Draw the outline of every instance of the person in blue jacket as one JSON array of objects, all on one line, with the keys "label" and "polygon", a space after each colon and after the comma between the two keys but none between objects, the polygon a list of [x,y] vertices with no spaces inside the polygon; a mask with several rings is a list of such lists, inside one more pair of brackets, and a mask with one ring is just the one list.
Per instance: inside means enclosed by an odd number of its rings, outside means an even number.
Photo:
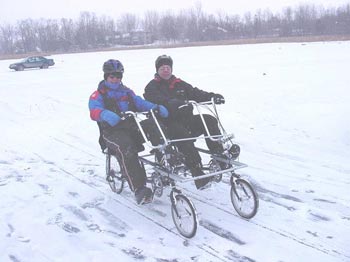
[{"label": "person in blue jacket", "polygon": [[[103,151],[106,147],[116,156],[131,189],[135,194],[135,198],[138,205],[152,201],[152,190],[146,186],[146,174],[144,169],[138,160],[138,152],[144,151],[143,143],[145,142],[134,119],[131,117],[124,119],[123,113],[127,111],[140,112],[156,109],[160,117],[164,118],[168,117],[168,110],[163,106],[152,103],[138,96],[121,82],[125,68],[119,60],[110,59],[103,64],[104,80],[100,81],[97,90],[92,93],[89,100],[89,104],[90,116],[92,120],[97,121],[101,132],[100,144]],[[153,119],[149,118],[141,122],[143,129],[153,145],[157,145],[162,143],[162,139],[160,133],[155,124]]]}]

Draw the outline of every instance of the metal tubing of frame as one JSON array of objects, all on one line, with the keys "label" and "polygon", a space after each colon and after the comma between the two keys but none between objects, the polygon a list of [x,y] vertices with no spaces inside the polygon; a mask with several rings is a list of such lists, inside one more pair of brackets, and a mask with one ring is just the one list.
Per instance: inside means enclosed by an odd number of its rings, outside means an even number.
[{"label": "metal tubing of frame", "polygon": [[207,125],[205,121],[201,109],[200,111],[200,106],[203,105],[213,105],[214,108],[215,106],[215,104],[213,100],[207,102],[199,103],[198,103],[195,101],[190,100],[188,103],[193,104],[196,108],[196,109],[199,114],[202,121],[204,127],[207,134],[207,138],[208,138],[213,141],[218,141],[221,139],[219,138],[214,138],[214,136],[211,136],[211,135],[208,129]]},{"label": "metal tubing of frame", "polygon": [[[148,139],[140,123],[141,122],[139,118],[138,119],[137,115],[140,114],[144,115],[149,112],[146,112],[136,113],[132,111],[126,111],[125,114],[133,116],[138,127],[142,135],[145,142],[150,148],[155,149],[162,148],[167,145],[167,141],[165,138],[165,144],[160,145],[156,146],[153,146]],[[158,128],[160,127],[158,122]],[[164,135],[162,132],[161,130],[161,134]],[[154,114],[151,115],[154,116]]]},{"label": "metal tubing of frame", "polygon": [[169,173],[169,177],[173,179],[178,182],[182,183],[191,182],[189,181],[199,180],[205,178],[211,177],[222,174],[237,170],[238,169],[243,168],[243,166],[237,166],[231,168],[219,171],[212,173],[208,173],[210,174],[203,175],[196,177],[188,178],[184,178],[177,175],[175,175],[171,173]]},{"label": "metal tubing of frame", "polygon": [[217,135],[213,136],[203,136],[193,137],[180,139],[168,140],[169,143],[177,142],[186,141],[192,140],[203,139],[214,137],[222,138],[224,136],[222,135]]},{"label": "metal tubing of frame", "polygon": [[165,146],[164,147],[168,145],[169,144],[165,135],[158,121],[158,120],[155,115],[153,109],[151,110],[151,114],[159,130],[164,141],[164,144],[161,146]]},{"label": "metal tubing of frame", "polygon": [[185,178],[181,176],[173,174],[170,170],[165,170],[164,168],[160,167],[156,164],[149,160],[144,158],[145,157],[139,157],[140,160],[145,163],[150,165],[158,172],[162,175],[167,175],[171,178],[177,182],[183,183],[200,179],[214,176],[234,171],[242,168],[247,167],[247,165],[236,161],[231,161],[234,165],[233,167],[204,175],[196,177],[189,178]]}]

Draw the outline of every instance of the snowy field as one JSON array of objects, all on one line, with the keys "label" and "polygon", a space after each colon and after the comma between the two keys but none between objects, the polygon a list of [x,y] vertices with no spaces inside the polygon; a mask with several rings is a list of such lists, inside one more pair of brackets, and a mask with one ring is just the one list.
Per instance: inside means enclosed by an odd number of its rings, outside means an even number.
[{"label": "snowy field", "polygon": [[[0,61],[0,121],[1,125],[0,160],[0,261],[24,262],[69,261],[95,262],[136,261],[179,262],[189,261],[292,262],[315,261],[319,262],[350,261],[350,73],[350,42],[331,42],[327,43],[301,43],[222,46],[105,52],[79,54],[53,55],[56,65],[46,70],[37,69],[20,72],[10,71],[8,65],[16,60]],[[240,161],[249,165],[239,172],[253,183],[259,195],[260,205],[257,215],[249,221],[239,217],[231,205],[228,183],[216,184],[206,191],[196,191],[193,183],[185,185],[185,193],[193,202],[198,212],[199,226],[196,236],[188,240],[180,236],[172,221],[167,188],[164,195],[147,206],[136,206],[128,187],[119,196],[111,192],[105,180],[105,159],[99,148],[97,125],[89,119],[88,99],[102,77],[102,63],[109,58],[120,59],[126,68],[123,82],[142,96],[144,87],[154,75],[154,59],[165,52],[174,58],[174,74],[195,86],[223,94],[228,102],[218,108],[225,128],[235,134],[235,140],[242,148]]]}]

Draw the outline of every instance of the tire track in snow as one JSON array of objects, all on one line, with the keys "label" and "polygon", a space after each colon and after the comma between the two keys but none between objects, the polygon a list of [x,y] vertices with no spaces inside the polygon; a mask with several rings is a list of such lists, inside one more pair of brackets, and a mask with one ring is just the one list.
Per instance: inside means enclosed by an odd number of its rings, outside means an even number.
[{"label": "tire track in snow", "polygon": [[[130,197],[121,195],[117,198],[113,198],[104,191],[103,191],[96,185],[94,185],[80,178],[56,163],[52,161],[46,159],[42,156],[37,153],[33,153],[38,157],[45,163],[53,165],[61,171],[66,174],[70,176],[89,187],[97,191],[105,196],[109,198],[113,201],[135,213],[166,231],[177,237],[184,242],[185,245],[192,244],[212,257],[216,259],[216,261],[234,261],[238,262],[241,260],[233,260],[227,257],[211,246],[194,238],[192,239],[188,239],[182,236],[177,230],[175,226],[169,227],[165,226],[160,222],[153,218],[145,214],[142,210],[142,206],[138,206]],[[158,211],[154,212],[154,209],[152,213],[159,215]],[[107,188],[108,187],[107,183],[103,180]],[[144,207],[148,209],[148,207],[144,205]],[[151,211],[153,209],[149,209]]]},{"label": "tire track in snow", "polygon": [[[248,223],[252,224],[261,228],[265,230],[289,239],[300,244],[318,251],[330,256],[335,257],[332,253],[332,252],[343,257],[343,259],[349,259],[350,257],[343,253],[341,253],[335,250],[330,250],[325,248],[321,248],[314,245],[306,242],[293,236],[286,232],[279,231],[261,223],[256,222],[253,220],[247,220],[243,218],[242,218],[237,214],[232,211],[226,209],[221,206],[217,203],[213,203],[211,200],[204,196],[200,196],[196,193],[190,190],[186,189],[184,189],[188,194],[191,198],[205,205],[216,209],[224,212],[231,215],[246,221]],[[207,203],[211,201],[211,204]]]},{"label": "tire track in snow", "polygon": [[[341,253],[335,250],[329,250],[325,248],[321,248],[314,245],[306,242],[292,235],[288,232],[284,232],[279,230],[274,229],[268,226],[261,223],[256,222],[252,220],[246,220],[242,218],[237,214],[222,207],[218,203],[214,203],[209,199],[205,197],[200,196],[196,193],[192,191],[187,189],[182,189],[186,192],[194,199],[199,202],[210,207],[217,209],[241,219],[242,219],[251,224],[257,226],[262,229],[268,231],[295,242],[323,253],[330,256],[335,257],[334,254],[340,255],[344,258],[349,259],[350,257],[343,253]],[[89,153],[76,147],[70,145],[59,139],[55,139],[56,142],[59,142],[67,146],[85,154],[96,157],[96,154]],[[206,223],[202,223],[202,226],[199,222],[200,227],[208,231],[210,231],[219,236],[220,235],[219,230],[214,230],[213,227],[208,227],[210,226],[205,227]],[[183,238],[179,233],[173,231],[173,228],[169,228],[165,227],[159,223],[155,222],[155,223],[169,231]],[[150,218],[141,213],[137,212],[142,216],[152,221],[152,218]],[[97,177],[100,179],[105,183],[104,179]],[[62,171],[67,172],[63,168]],[[101,156],[97,158],[102,159]],[[97,190],[101,192],[99,189],[95,188]],[[201,243],[204,245],[206,243]],[[210,222],[210,220],[206,220]],[[113,200],[117,201],[116,199]],[[223,236],[220,237],[224,238]]]}]

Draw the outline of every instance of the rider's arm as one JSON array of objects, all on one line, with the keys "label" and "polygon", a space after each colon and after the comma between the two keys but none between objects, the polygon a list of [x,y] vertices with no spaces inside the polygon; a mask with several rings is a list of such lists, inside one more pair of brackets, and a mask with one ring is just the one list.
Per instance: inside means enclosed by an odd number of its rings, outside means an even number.
[{"label": "rider's arm", "polygon": [[114,126],[118,124],[120,122],[121,118],[115,113],[109,110],[105,109],[102,95],[97,91],[95,91],[90,97],[89,102],[90,118],[95,121],[102,122],[107,122],[110,126]]},{"label": "rider's arm", "polygon": [[158,105],[148,101],[140,97],[141,96],[136,96],[133,96],[134,102],[137,109],[140,112],[148,111],[152,109],[157,109],[155,108],[162,107],[158,109],[161,117],[166,118],[168,115],[168,111],[165,107],[161,106]]},{"label": "rider's arm", "polygon": [[215,94],[216,93],[211,92],[207,92],[191,85],[185,82],[187,86],[186,87],[186,88],[188,91],[189,100],[193,100],[197,102],[201,102],[210,101],[213,96],[214,98]]},{"label": "rider's arm", "polygon": [[160,84],[153,80],[148,83],[148,84],[145,88],[144,98],[149,101],[156,104],[166,105],[166,104],[169,99],[169,95],[168,97],[165,93],[161,92],[161,89]]}]

